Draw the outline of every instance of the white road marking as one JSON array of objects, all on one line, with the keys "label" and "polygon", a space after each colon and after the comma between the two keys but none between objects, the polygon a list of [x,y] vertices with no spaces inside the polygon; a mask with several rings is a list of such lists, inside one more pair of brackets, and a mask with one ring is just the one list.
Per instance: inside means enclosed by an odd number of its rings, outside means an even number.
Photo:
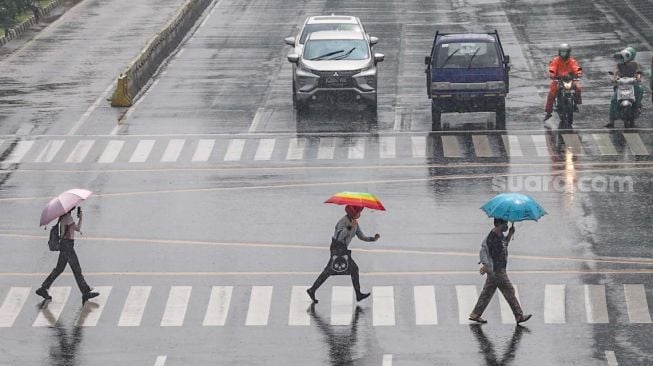
[{"label": "white road marking", "polygon": [[580,141],[580,137],[576,134],[572,134],[566,133],[561,135],[568,150],[569,148],[573,154],[576,155],[585,155],[584,150],[582,146],[582,142]]},{"label": "white road marking", "polygon": [[258,127],[258,126],[262,120],[268,119],[272,113],[272,111],[261,107],[262,108],[258,108],[253,119],[249,129],[248,132],[250,133],[254,133]]},{"label": "white road marking", "polygon": [[228,315],[233,291],[233,286],[213,286],[209,302],[202,326],[224,326]]},{"label": "white road marking", "polygon": [[614,351],[605,351],[605,353],[607,364],[609,366],[618,366],[618,364],[615,353]]},{"label": "white road marking", "polygon": [[274,150],[276,139],[260,139],[258,145],[258,147],[255,155],[254,160],[270,160]]},{"label": "white road marking", "polygon": [[335,152],[335,138],[320,138],[320,141],[317,159],[333,159]]},{"label": "white road marking", "polygon": [[178,159],[182,151],[185,144],[185,139],[171,139],[168,144],[165,150],[161,159],[161,162],[176,162]]},{"label": "white road marking", "polygon": [[531,139],[534,145],[536,150],[537,156],[542,157],[549,157],[550,155],[549,150],[546,139],[546,136],[542,135],[531,135]]},{"label": "white road marking", "polygon": [[288,325],[293,326],[306,326],[310,325],[310,317],[307,311],[312,302],[306,291],[310,287],[306,286],[292,286],[289,312]]},{"label": "white road marking", "polygon": [[624,133],[623,135],[631,152],[635,155],[649,155],[649,151],[648,151],[639,134],[635,133]]},{"label": "white road marking", "polygon": [[640,284],[624,284],[624,290],[629,319],[631,323],[652,323],[644,285]]},{"label": "white road marking", "polygon": [[392,366],[393,356],[392,354],[385,354],[383,355],[382,366]]},{"label": "white road marking", "polygon": [[399,107],[395,109],[395,115],[394,124],[394,128],[393,126],[394,131],[401,131],[402,127],[402,112],[404,108],[400,107]]},{"label": "white road marking", "polygon": [[349,286],[333,286],[332,289],[331,312],[330,325],[347,325],[351,324],[353,312],[353,288]]},{"label": "white road marking", "polygon": [[51,162],[62,147],[65,141],[62,140],[52,140],[47,142],[45,146],[39,154],[35,160],[36,163],[46,163]]},{"label": "white road marking", "polygon": [[77,325],[85,327],[93,327],[97,325],[104,309],[112,288],[111,286],[99,286],[94,288],[95,291],[99,292],[99,296],[96,297],[85,302],[78,319],[77,320]]},{"label": "white road marking", "polygon": [[426,155],[426,137],[422,136],[412,136],[411,139],[411,148],[412,156],[415,158],[424,158]]},{"label": "white road marking", "polygon": [[504,146],[506,152],[509,157],[523,157],[523,153],[521,147],[518,136],[514,135],[502,135]]},{"label": "white road marking", "polygon": [[362,138],[353,138],[350,145],[348,149],[348,158],[351,159],[363,159],[365,154],[365,140]]},{"label": "white road marking", "polygon": [[380,159],[396,158],[396,141],[395,137],[391,136],[383,136],[379,138],[379,149]]},{"label": "white road marking", "polygon": [[162,356],[158,356],[155,362],[154,366],[165,366],[165,364],[167,360],[167,356],[163,355]]},{"label": "white road marking", "polygon": [[112,82],[98,98],[94,102],[87,110],[77,122],[73,125],[71,129],[68,133],[68,135],[74,135],[78,130],[86,121],[92,113],[98,106],[99,104],[107,99],[107,95],[111,92],[111,90],[115,88],[116,82]]},{"label": "white road marking", "polygon": [[241,159],[245,144],[246,141],[243,139],[234,139],[230,140],[224,157],[224,161],[237,161]]},{"label": "white road marking", "polygon": [[117,158],[125,143],[124,141],[116,140],[112,140],[108,142],[108,143],[104,151],[98,160],[98,163],[114,163]]},{"label": "white road marking", "polygon": [[141,163],[146,162],[155,144],[155,140],[140,140],[134,152],[129,160],[130,163]]},{"label": "white road marking", "polygon": [[80,140],[76,145],[73,150],[67,158],[66,163],[81,163],[85,158],[94,144],[96,140]]},{"label": "white road marking", "polygon": [[373,326],[395,326],[395,312],[394,291],[393,286],[374,286],[372,291],[373,305]]},{"label": "white road marking", "polygon": [[[501,316],[503,324],[516,324],[515,318],[511,308],[499,290],[494,293],[499,297]],[[519,300],[518,290],[516,285],[514,285],[515,293],[516,298]]]},{"label": "white road marking", "polygon": [[208,161],[213,150],[215,142],[215,140],[201,139],[199,141],[193,156],[192,159],[193,162],[203,162]]},{"label": "white road marking", "polygon": [[459,321],[460,324],[471,324],[469,317],[476,303],[478,296],[476,286],[472,285],[457,285],[456,287],[457,299],[458,303]]},{"label": "white road marking", "polygon": [[546,285],[545,287],[544,310],[544,322],[548,324],[561,324],[566,323],[566,285]]},{"label": "white road marking", "polygon": [[463,157],[462,151],[457,136],[441,136],[442,143],[444,155],[444,157],[458,158]]},{"label": "white road marking", "polygon": [[131,286],[118,323],[118,327],[131,327],[140,326],[142,319],[152,288],[151,286]]},{"label": "white road marking", "polygon": [[592,136],[599,149],[601,155],[619,155],[615,147],[612,143],[608,134],[592,134]]},{"label": "white road marking", "polygon": [[11,327],[14,323],[26,301],[31,291],[31,287],[11,287],[0,309],[0,328]]},{"label": "white road marking", "polygon": [[57,322],[69,297],[71,291],[71,287],[53,287],[49,289],[49,293],[52,298],[52,300],[45,303],[43,308],[40,311],[33,324],[33,327],[43,327],[54,326]]},{"label": "white road marking", "polygon": [[31,148],[35,141],[27,140],[18,141],[14,148],[7,158],[2,162],[9,164],[20,163],[21,161]]},{"label": "white road marking", "polygon": [[161,321],[160,326],[182,326],[184,321],[188,303],[190,299],[192,288],[191,286],[172,286],[170,290],[164,313]]},{"label": "white road marking", "polygon": [[414,286],[414,302],[416,318],[416,325],[437,325],[438,321],[435,291],[434,286]]},{"label": "white road marking", "polygon": [[286,160],[299,160],[303,159],[304,155],[305,143],[305,139],[301,138],[291,138],[289,141],[288,152],[287,150]]},{"label": "white road marking", "polygon": [[487,135],[472,135],[472,140],[476,156],[481,157],[492,157],[496,156],[492,150],[489,139]]},{"label": "white road marking", "polygon": [[609,323],[609,321],[605,291],[605,285],[584,285],[586,314],[588,323]]},{"label": "white road marking", "polygon": [[273,290],[273,286],[253,286],[252,288],[248,310],[245,326],[264,326],[268,324],[270,310]]}]

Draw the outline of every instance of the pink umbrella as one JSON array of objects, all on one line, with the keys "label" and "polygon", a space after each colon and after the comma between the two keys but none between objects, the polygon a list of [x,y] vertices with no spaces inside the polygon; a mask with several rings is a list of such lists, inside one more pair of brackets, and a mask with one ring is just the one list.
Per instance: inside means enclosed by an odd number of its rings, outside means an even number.
[{"label": "pink umbrella", "polygon": [[80,202],[88,198],[92,193],[91,191],[84,189],[71,189],[62,193],[48,203],[42,212],[40,220],[40,226],[46,225],[77,206]]}]

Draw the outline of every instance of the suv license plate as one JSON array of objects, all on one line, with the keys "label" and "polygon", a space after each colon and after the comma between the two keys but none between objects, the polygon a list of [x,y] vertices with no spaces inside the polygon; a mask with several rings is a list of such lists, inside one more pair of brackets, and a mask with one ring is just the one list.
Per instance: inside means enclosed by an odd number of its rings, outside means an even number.
[{"label": "suv license plate", "polygon": [[326,82],[327,86],[337,87],[341,87],[346,85],[348,79],[345,77],[327,77]]}]

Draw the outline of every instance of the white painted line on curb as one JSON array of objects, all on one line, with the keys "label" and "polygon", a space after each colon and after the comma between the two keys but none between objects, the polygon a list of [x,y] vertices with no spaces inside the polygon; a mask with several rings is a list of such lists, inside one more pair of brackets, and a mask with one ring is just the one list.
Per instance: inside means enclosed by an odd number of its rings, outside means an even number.
[{"label": "white painted line on curb", "polygon": [[392,366],[393,356],[392,354],[384,354],[383,357],[382,366]]},{"label": "white painted line on curb", "polygon": [[154,366],[164,366],[167,360],[167,356],[163,355],[162,356],[158,356],[155,362]]},{"label": "white painted line on curb", "polygon": [[618,366],[618,363],[614,351],[605,351],[605,354],[608,366]]},{"label": "white painted line on curb", "polygon": [[78,130],[86,121],[93,112],[99,105],[102,101],[106,100],[109,92],[114,88],[115,88],[116,82],[112,82],[104,91],[94,102],[86,111],[78,121],[72,127],[67,134],[70,135],[74,135]]}]

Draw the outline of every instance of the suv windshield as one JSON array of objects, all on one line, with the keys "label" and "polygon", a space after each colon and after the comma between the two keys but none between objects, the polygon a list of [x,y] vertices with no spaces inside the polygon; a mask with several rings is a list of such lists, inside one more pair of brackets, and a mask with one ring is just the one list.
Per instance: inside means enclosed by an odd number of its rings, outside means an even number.
[{"label": "suv windshield", "polygon": [[466,42],[456,42],[452,43],[443,43],[438,46],[437,51],[437,57],[436,68],[478,68],[499,67],[499,62],[496,47],[494,43],[486,42],[464,43]]},{"label": "suv windshield", "polygon": [[304,28],[299,41],[300,44],[304,44],[307,38],[311,33],[319,31],[353,31],[362,33],[361,27],[357,24],[330,23],[329,23],[323,23],[319,24],[307,24]]},{"label": "suv windshield", "polygon": [[309,60],[363,60],[369,58],[368,43],[364,40],[309,40],[306,44],[304,50],[304,59]]}]

